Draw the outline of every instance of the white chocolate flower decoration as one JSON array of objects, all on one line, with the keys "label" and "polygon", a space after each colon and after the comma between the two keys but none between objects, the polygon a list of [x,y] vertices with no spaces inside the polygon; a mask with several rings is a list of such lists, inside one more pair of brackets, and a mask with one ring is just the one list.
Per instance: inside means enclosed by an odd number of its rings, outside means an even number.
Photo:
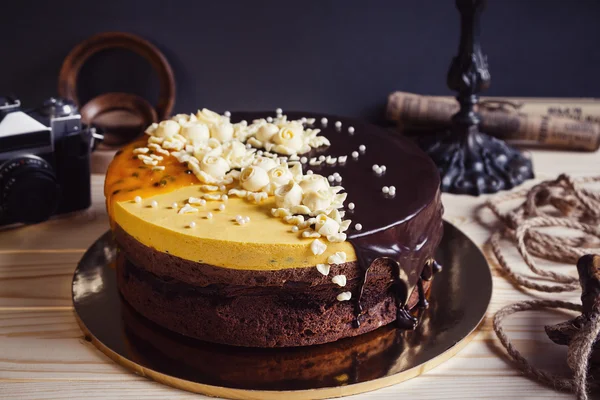
[{"label": "white chocolate flower decoration", "polygon": [[286,165],[281,165],[273,168],[268,171],[269,176],[271,184],[273,184],[277,187],[287,184],[289,181],[293,179],[293,175]]},{"label": "white chocolate flower decoration", "polygon": [[210,137],[209,129],[207,125],[203,123],[196,121],[186,121],[181,126],[181,135],[186,138],[190,141],[192,145],[199,145],[206,144]]},{"label": "white chocolate flower decoration", "polygon": [[203,110],[198,110],[196,117],[199,121],[209,125],[216,124],[220,122],[221,120],[225,118],[220,115],[219,114],[205,108],[201,109]]},{"label": "white chocolate flower decoration", "polygon": [[300,205],[302,200],[303,194],[302,190],[299,185],[292,181],[289,182],[289,183],[278,188],[274,191],[275,197],[275,201],[278,208],[289,209]]},{"label": "white chocolate flower decoration", "polygon": [[272,137],[272,141],[277,144],[279,148],[285,148],[289,150],[286,154],[292,154],[297,152],[303,149],[304,145],[303,130],[302,125],[297,123],[291,122],[280,128],[279,132]]},{"label": "white chocolate flower decoration", "polygon": [[290,173],[292,174],[293,178],[296,182],[300,182],[301,181],[303,177],[302,164],[299,162],[292,162],[287,165],[291,165],[291,168],[289,168]]},{"label": "white chocolate flower decoration", "polygon": [[229,163],[223,158],[218,156],[208,154],[203,157],[200,166],[201,170],[214,178],[222,178],[230,169]]},{"label": "white chocolate flower decoration", "polygon": [[334,219],[328,217],[324,214],[320,214],[317,218],[315,225],[315,230],[323,236],[333,235],[338,233],[340,226]]},{"label": "white chocolate flower decoration", "polygon": [[245,166],[245,159],[247,154],[247,150],[244,144],[238,141],[229,141],[221,146],[222,150],[222,157],[226,159],[233,168],[240,168]]},{"label": "white chocolate flower decoration", "polygon": [[279,132],[279,128],[276,125],[272,124],[265,124],[261,126],[260,126],[257,131],[255,136],[259,141],[264,142],[270,141],[272,137]]},{"label": "white chocolate flower decoration", "polygon": [[252,164],[252,165],[263,169],[266,171],[268,171],[276,167],[277,167],[277,163],[273,159],[266,157],[258,156],[255,160]]},{"label": "white chocolate flower decoration", "polygon": [[179,133],[181,127],[177,122],[170,120],[166,120],[156,124],[152,124],[146,132],[147,134],[150,129],[152,135],[158,137],[168,139],[174,136]]},{"label": "white chocolate flower decoration", "polygon": [[219,142],[224,143],[231,140],[233,138],[234,130],[233,125],[228,121],[220,121],[211,125],[210,128],[211,137],[218,140]]},{"label": "white chocolate flower decoration", "polygon": [[170,119],[174,121],[175,121],[181,125],[182,125],[186,122],[192,121],[197,121],[197,117],[193,114],[177,114]]},{"label": "white chocolate flower decoration", "polygon": [[248,166],[242,170],[239,179],[243,189],[253,192],[259,191],[269,184],[269,178],[267,172],[263,169],[259,167],[253,166]]},{"label": "white chocolate flower decoration", "polygon": [[[158,168],[166,168],[160,164],[164,156],[172,156],[178,161],[185,164],[202,184],[202,201],[222,199],[217,190],[258,204],[270,196],[274,196],[277,208],[271,210],[272,214],[293,225],[292,232],[301,232],[300,237],[316,239],[311,245],[312,254],[319,255],[328,247],[317,238],[331,242],[344,242],[347,237],[345,232],[350,226],[350,220],[344,220],[344,212],[337,210],[342,208],[347,195],[341,186],[331,186],[325,177],[315,174],[304,176],[301,155],[316,147],[329,144],[327,138],[318,136],[319,129],[304,128],[314,124],[314,120],[304,118],[296,121],[288,121],[285,115],[274,118],[258,119],[249,124],[246,120],[232,125],[228,116],[223,116],[203,108],[196,114],[178,114],[168,120],[153,124],[145,131],[149,136],[147,146],[135,150],[137,158]],[[288,164],[269,152],[290,155]],[[264,156],[256,148],[267,150]]]},{"label": "white chocolate flower decoration", "polygon": [[303,176],[301,181],[299,183],[301,187],[305,193],[312,191],[325,190],[329,189],[330,187],[328,180],[323,176],[316,174],[312,174],[314,175],[309,175]]},{"label": "white chocolate flower decoration", "polygon": [[314,191],[310,191],[305,193],[302,200],[302,204],[309,208],[311,212],[322,211],[328,209],[331,205],[333,201],[333,194],[330,190],[324,189]]}]

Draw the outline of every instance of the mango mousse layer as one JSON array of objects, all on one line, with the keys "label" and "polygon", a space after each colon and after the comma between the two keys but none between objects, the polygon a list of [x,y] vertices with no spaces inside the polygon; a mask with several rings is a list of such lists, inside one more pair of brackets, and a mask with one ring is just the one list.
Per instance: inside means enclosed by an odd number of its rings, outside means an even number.
[{"label": "mango mousse layer", "polygon": [[[201,192],[198,186],[187,186],[145,198],[139,205],[133,200],[117,201],[113,206],[113,222],[140,242],[159,251],[188,260],[225,268],[253,270],[277,270],[291,268],[313,267],[327,257],[341,251],[346,253],[348,262],[355,261],[356,257],[353,246],[349,242],[329,243],[326,252],[316,257],[311,251],[310,246],[314,239],[306,238],[300,239],[291,230],[292,226],[272,217],[270,212],[274,205],[274,199],[270,197],[258,205],[236,197],[230,197],[227,202],[207,201],[205,206],[198,206],[199,213],[178,214],[172,207],[175,202],[182,208],[188,198],[200,196]],[[235,220],[238,215],[250,218],[250,222],[240,226]],[[195,226],[192,230],[188,225],[195,220]],[[225,203],[225,209],[220,211],[218,207]],[[213,215],[209,220],[206,216],[209,212]],[[151,207],[155,200],[157,207]]]}]

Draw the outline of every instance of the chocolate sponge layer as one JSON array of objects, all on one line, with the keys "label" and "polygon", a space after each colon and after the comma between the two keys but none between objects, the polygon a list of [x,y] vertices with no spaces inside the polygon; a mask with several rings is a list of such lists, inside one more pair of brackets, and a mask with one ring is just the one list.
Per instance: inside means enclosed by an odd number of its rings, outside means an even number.
[{"label": "chocolate sponge layer", "polygon": [[[354,327],[355,301],[339,301],[335,298],[342,290],[357,293],[363,274],[356,262],[333,266],[329,276],[323,276],[313,267],[272,271],[233,270],[197,263],[160,252],[140,243],[117,226],[114,233],[121,248],[117,268],[119,290],[127,302],[143,316],[173,331],[209,342],[252,347],[278,347],[301,346],[330,342],[345,337],[360,335],[392,322],[396,319],[397,305],[390,289],[392,282],[392,269],[385,259],[377,260],[371,268],[364,289],[362,305],[364,311],[360,318],[360,327]],[[413,263],[412,267],[419,271],[432,254],[437,241],[433,241],[411,253],[406,262]],[[348,280],[346,287],[341,288],[331,282],[331,276],[344,273]],[[409,308],[415,307],[418,301],[418,292],[414,289],[408,303]]]}]

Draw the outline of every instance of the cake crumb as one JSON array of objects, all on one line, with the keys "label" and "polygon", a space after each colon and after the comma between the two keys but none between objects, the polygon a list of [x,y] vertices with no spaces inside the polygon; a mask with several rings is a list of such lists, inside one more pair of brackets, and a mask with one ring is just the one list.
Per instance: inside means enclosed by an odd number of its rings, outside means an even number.
[{"label": "cake crumb", "polygon": [[347,280],[345,275],[337,275],[332,278],[332,282],[335,284],[336,284],[341,287],[342,287],[346,286]]},{"label": "cake crumb", "polygon": [[337,297],[336,297],[338,301],[347,301],[351,299],[352,295],[352,293],[348,291],[347,292],[343,292],[337,295]]},{"label": "cake crumb", "polygon": [[329,275],[330,269],[331,266],[328,264],[317,264],[316,267],[317,269],[321,274],[326,276]]},{"label": "cake crumb", "polygon": [[347,256],[345,252],[336,252],[336,253],[328,257],[328,263],[331,264],[342,264],[346,262],[347,258]]},{"label": "cake crumb", "polygon": [[314,255],[320,255],[324,253],[327,248],[327,245],[322,242],[318,239],[315,239],[311,244],[311,250]]},{"label": "cake crumb", "polygon": [[178,215],[179,214],[193,213],[198,212],[198,209],[193,207],[188,204],[186,204],[178,211]]}]

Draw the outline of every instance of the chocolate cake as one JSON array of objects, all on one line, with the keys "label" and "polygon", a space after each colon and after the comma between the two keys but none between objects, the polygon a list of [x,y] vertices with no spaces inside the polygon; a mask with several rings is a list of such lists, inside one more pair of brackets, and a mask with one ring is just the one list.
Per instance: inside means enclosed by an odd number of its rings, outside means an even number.
[{"label": "chocolate cake", "polygon": [[148,128],[146,136],[119,151],[108,170],[105,189],[112,228],[121,252],[117,270],[119,289],[124,299],[141,315],[172,331],[209,342],[250,347],[283,347],[313,345],[369,332],[395,321],[403,329],[413,329],[417,322],[411,311],[426,306],[425,294],[438,264],[432,258],[442,234],[439,176],[435,165],[414,144],[383,129],[352,119],[306,113],[238,113],[219,115],[203,109],[196,114],[179,115]]}]

